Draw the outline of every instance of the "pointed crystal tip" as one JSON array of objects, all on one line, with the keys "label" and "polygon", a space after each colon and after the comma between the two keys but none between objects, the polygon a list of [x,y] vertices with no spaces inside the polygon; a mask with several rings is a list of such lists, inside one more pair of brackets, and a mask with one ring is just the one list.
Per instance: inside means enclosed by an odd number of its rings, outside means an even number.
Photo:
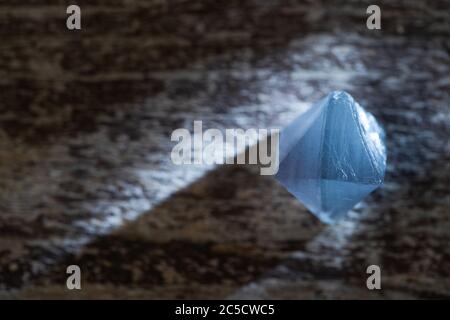
[{"label": "pointed crystal tip", "polygon": [[280,138],[280,164],[276,179],[284,186],[311,211],[324,222],[333,223],[344,215],[366,196],[380,186],[383,182],[386,165],[386,150],[384,142],[384,132],[377,122],[373,115],[363,109],[348,93],[341,91],[334,91],[296,119],[282,131]]}]

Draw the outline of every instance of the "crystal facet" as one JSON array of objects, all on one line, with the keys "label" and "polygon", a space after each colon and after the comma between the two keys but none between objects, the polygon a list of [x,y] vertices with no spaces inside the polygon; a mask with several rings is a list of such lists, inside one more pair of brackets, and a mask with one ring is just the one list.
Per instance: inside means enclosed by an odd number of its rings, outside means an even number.
[{"label": "crystal facet", "polygon": [[322,221],[326,223],[332,223],[341,217],[356,204],[382,184],[386,166],[386,149],[384,143],[384,133],[374,117],[360,106],[347,92],[335,91],[319,102],[306,112],[297,118],[280,133],[280,164],[276,179]]}]

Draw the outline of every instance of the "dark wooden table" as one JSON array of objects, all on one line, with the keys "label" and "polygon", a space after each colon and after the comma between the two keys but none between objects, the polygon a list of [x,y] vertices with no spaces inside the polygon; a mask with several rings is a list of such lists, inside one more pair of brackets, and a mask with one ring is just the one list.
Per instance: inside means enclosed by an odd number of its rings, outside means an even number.
[{"label": "dark wooden table", "polygon": [[[378,1],[382,11],[382,30],[366,29],[366,8],[372,1],[251,1],[117,0],[107,7],[100,1],[77,1],[82,10],[82,31],[66,30],[66,1],[23,0],[16,4],[1,0],[0,11],[0,297],[5,298],[381,298],[450,298],[450,75],[449,1]],[[182,127],[190,128],[194,120],[203,120],[204,126],[218,128],[282,127],[331,90],[346,90],[378,118],[387,131],[388,165],[385,185],[350,212],[348,218],[333,226],[324,226],[277,183],[249,166],[174,166],[170,160],[172,130]],[[65,290],[66,266],[77,263],[82,269],[82,291]],[[382,269],[382,291],[369,291],[366,287],[366,268],[375,263]]]}]

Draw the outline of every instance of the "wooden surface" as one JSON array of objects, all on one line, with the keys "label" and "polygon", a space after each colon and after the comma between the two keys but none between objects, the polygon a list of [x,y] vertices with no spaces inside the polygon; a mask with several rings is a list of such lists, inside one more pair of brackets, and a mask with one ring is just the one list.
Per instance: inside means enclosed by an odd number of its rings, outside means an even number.
[{"label": "wooden surface", "polygon": [[[5,298],[347,298],[450,298],[450,75],[449,1],[382,1],[382,31],[366,30],[366,9],[371,1],[250,1],[114,0],[108,7],[100,1],[77,1],[82,10],[82,31],[72,33],[65,28],[65,1],[23,0],[16,4],[1,0],[0,11],[0,297]],[[331,90],[346,90],[378,118],[387,131],[388,165],[385,185],[350,212],[349,217],[335,225],[325,227],[271,177],[261,177],[255,168],[244,166],[174,166],[170,160],[172,129],[192,126],[193,120],[203,120],[205,127],[219,128],[282,127]],[[78,263],[82,270],[82,291],[65,290],[66,266]],[[382,291],[369,291],[366,287],[366,266],[377,263],[382,269]]]}]

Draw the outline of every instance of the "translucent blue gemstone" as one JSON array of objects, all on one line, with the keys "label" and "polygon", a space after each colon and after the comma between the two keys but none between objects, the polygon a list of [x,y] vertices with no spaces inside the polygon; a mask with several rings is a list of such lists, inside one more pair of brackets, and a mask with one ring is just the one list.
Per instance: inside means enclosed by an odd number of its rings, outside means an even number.
[{"label": "translucent blue gemstone", "polygon": [[338,91],[331,93],[297,118],[280,133],[280,163],[276,179],[322,221],[326,223],[333,223],[344,215],[366,196],[380,186],[383,182],[386,165],[386,150],[384,142],[384,133],[374,117],[366,111],[346,92]]}]

